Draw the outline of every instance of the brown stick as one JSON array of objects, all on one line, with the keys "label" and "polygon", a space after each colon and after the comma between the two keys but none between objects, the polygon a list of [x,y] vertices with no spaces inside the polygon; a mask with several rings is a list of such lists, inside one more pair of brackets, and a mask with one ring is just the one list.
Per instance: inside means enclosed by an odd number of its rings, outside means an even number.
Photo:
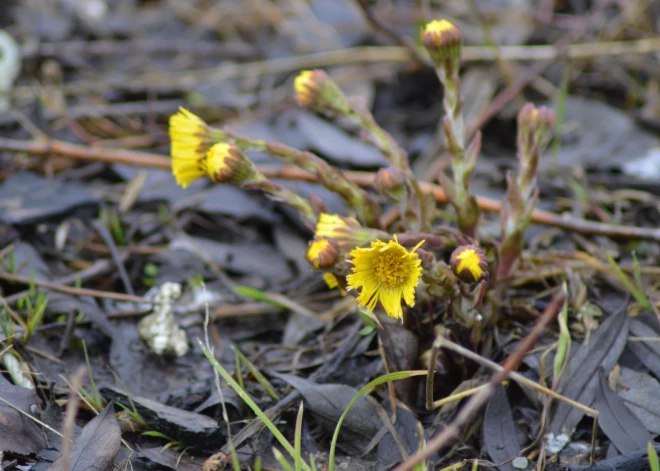
[{"label": "brown stick", "polygon": [[[57,155],[82,160],[109,163],[118,163],[151,168],[170,169],[171,159],[157,154],[126,150],[92,147],[64,142],[59,140],[29,141],[0,138],[0,151],[23,152],[43,157]],[[621,226],[585,220],[567,216],[562,216],[541,210],[535,210],[532,216],[532,222],[543,225],[555,227],[582,234],[595,234],[602,235],[615,239],[642,239],[660,241],[660,229],[629,226]],[[313,182],[317,182],[316,176],[298,168],[290,166],[279,168],[259,167],[260,171],[269,178],[275,178]],[[369,172],[345,171],[345,175],[351,181],[363,187],[372,187],[376,176]],[[423,190],[432,193],[438,203],[447,203],[446,195],[440,186],[425,182],[420,182]],[[485,212],[499,212],[501,208],[501,201],[483,197],[476,197],[480,207]]]},{"label": "brown stick", "polygon": [[140,297],[121,293],[109,292],[84,288],[77,288],[35,279],[29,277],[7,273],[0,273],[0,279],[27,285],[33,284],[36,286],[51,290],[74,295],[113,299],[119,301],[139,303],[147,303],[158,304],[155,302],[147,300]]},{"label": "brown stick", "polygon": [[563,294],[554,297],[531,331],[522,342],[516,352],[509,356],[503,365],[503,369],[493,375],[490,382],[475,395],[471,398],[455,419],[441,432],[430,440],[425,448],[407,459],[393,471],[410,471],[417,465],[421,463],[458,437],[461,427],[465,424],[483,407],[499,385],[508,378],[509,373],[517,369],[525,356],[543,334],[550,323],[556,316],[564,302]]}]

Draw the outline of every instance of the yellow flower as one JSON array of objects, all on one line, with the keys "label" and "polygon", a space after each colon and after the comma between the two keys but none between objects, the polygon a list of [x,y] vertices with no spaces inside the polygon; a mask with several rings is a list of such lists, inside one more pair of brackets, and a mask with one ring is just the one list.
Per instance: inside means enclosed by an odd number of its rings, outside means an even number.
[{"label": "yellow flower", "polygon": [[380,301],[389,317],[402,318],[401,299],[405,301],[408,306],[414,306],[415,289],[418,284],[422,273],[421,260],[415,252],[424,241],[420,242],[410,253],[400,244],[395,236],[394,240],[386,243],[379,240],[372,242],[370,248],[356,248],[351,253],[353,268],[353,273],[347,276],[348,289],[363,289],[357,299],[360,306],[365,306],[369,311],[373,311],[376,305]]},{"label": "yellow flower", "polygon": [[342,296],[346,296],[346,292],[344,289],[340,284],[339,281],[335,275],[331,273],[328,272],[323,275],[323,279],[325,282],[329,289],[333,289],[337,288],[339,289]]},{"label": "yellow flower", "polygon": [[341,115],[348,114],[350,111],[346,98],[337,84],[322,70],[304,70],[294,79],[294,87],[296,100],[300,106],[317,112]]},{"label": "yellow flower", "polygon": [[461,30],[448,21],[444,20],[436,20],[432,21],[425,26],[421,34],[421,40],[423,44],[436,64],[443,66],[445,59],[450,58],[456,62],[460,57],[462,38]]},{"label": "yellow flower", "polygon": [[320,238],[340,238],[344,236],[349,232],[351,228],[357,228],[361,226],[358,221],[352,218],[344,217],[334,214],[321,213],[318,220],[315,233],[315,237]]},{"label": "yellow flower", "polygon": [[309,263],[316,269],[327,269],[337,262],[340,254],[337,242],[332,239],[322,238],[315,238],[310,242],[306,257]]},{"label": "yellow flower", "polygon": [[206,159],[202,161],[201,165],[212,181],[223,183],[228,183],[239,186],[244,183],[251,181],[257,176],[257,171],[252,163],[236,145],[227,143],[217,143],[210,148],[207,154]]},{"label": "yellow flower", "polygon": [[206,141],[207,127],[206,123],[197,116],[182,107],[178,112],[169,118],[169,131],[171,142],[172,170],[178,184],[185,188],[193,182],[204,175],[203,163],[206,158],[206,154],[208,150],[208,145]]},{"label": "yellow flower", "polygon": [[477,283],[488,278],[488,264],[484,253],[480,248],[470,245],[458,247],[453,253],[450,261],[452,270],[457,277],[462,281],[466,283]]}]

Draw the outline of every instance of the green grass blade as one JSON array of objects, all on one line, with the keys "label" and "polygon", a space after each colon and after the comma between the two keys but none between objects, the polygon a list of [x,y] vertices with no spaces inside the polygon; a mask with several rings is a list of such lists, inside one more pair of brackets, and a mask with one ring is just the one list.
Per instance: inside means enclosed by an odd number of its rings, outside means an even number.
[{"label": "green grass blade", "polygon": [[273,453],[275,457],[275,458],[282,467],[283,471],[294,471],[293,469],[281,452],[274,447],[273,448]]},{"label": "green grass blade", "polygon": [[236,354],[245,365],[255,378],[257,381],[267,392],[273,399],[278,400],[280,399],[279,396],[273,387],[269,382],[263,375],[254,365],[236,346],[232,346]]},{"label": "green grass blade", "polygon": [[416,371],[405,371],[390,373],[375,379],[362,388],[349,403],[340,418],[334,432],[330,450],[329,463],[329,471],[335,471],[335,455],[337,442],[342,423],[353,405],[359,398],[373,388],[389,381],[404,379],[414,376],[418,376],[427,375],[427,370],[422,371],[418,370]]},{"label": "green grass blade", "polygon": [[639,304],[649,311],[654,311],[649,300],[642,290],[633,284],[626,273],[621,269],[613,258],[605,251],[605,255],[610,265],[618,278]]},{"label": "green grass blade", "polygon": [[[262,411],[252,399],[239,385],[225,369],[217,361],[201,340],[197,339],[198,344],[207,358],[214,368],[248,406],[263,422],[284,449],[293,457],[295,456],[295,450],[264,412]],[[304,471],[311,471],[311,468],[303,460],[301,464]]]},{"label": "green grass blade", "polygon": [[660,462],[656,451],[653,442],[648,442],[648,453],[649,465],[652,471],[660,471]]},{"label": "green grass blade", "polygon": [[302,430],[303,408],[303,401],[301,401],[296,421],[295,433],[294,440],[294,448],[295,452],[294,457],[294,463],[295,471],[302,471],[301,441]]}]

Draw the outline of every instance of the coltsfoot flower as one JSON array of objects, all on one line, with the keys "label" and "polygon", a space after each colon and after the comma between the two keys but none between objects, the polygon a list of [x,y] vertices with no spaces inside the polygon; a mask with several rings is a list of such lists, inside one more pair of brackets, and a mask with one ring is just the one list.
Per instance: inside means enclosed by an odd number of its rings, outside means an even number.
[{"label": "coltsfoot flower", "polygon": [[342,296],[344,296],[347,294],[345,290],[340,283],[337,277],[332,273],[328,272],[323,275],[323,279],[330,290],[337,288],[339,289]]},{"label": "coltsfoot flower", "polygon": [[199,157],[192,155],[173,155],[172,162],[172,171],[178,184],[185,188],[193,182],[205,175],[214,182],[228,183],[239,186],[252,181],[259,175],[252,163],[236,145],[221,142],[211,146],[203,156]]},{"label": "coltsfoot flower", "polygon": [[197,116],[182,107],[178,112],[170,117],[169,124],[169,131],[171,142],[172,168],[178,184],[185,188],[191,183],[204,175],[204,170],[199,163],[205,160],[209,146],[206,140],[207,124]]},{"label": "coltsfoot flower", "polygon": [[334,239],[322,238],[315,238],[310,242],[306,256],[306,258],[311,265],[316,269],[326,269],[331,267],[339,260],[340,252],[338,244]]},{"label": "coltsfoot flower", "polygon": [[362,289],[357,299],[360,306],[366,306],[367,310],[373,311],[379,300],[389,316],[397,319],[402,317],[401,299],[411,308],[415,303],[415,291],[422,273],[421,260],[415,251],[422,245],[424,240],[409,252],[402,246],[394,235],[394,239],[386,243],[379,240],[372,242],[370,248],[357,248],[351,251],[350,255],[354,273],[347,275],[348,289]]},{"label": "coltsfoot flower", "polygon": [[447,58],[457,62],[460,58],[461,51],[462,35],[460,29],[447,20],[444,19],[440,20],[434,20],[428,23],[424,28],[421,35],[421,41],[433,60],[438,65],[443,65]]},{"label": "coltsfoot flower", "polygon": [[350,108],[343,93],[337,84],[323,71],[318,70],[306,70],[301,72],[294,81],[294,88],[296,95],[296,100],[300,106],[317,112],[344,115],[350,113]]},{"label": "coltsfoot flower", "polygon": [[227,143],[217,143],[210,148],[202,165],[211,180],[220,183],[228,183],[239,186],[245,183],[253,181],[258,174],[256,169],[253,164],[236,145]]},{"label": "coltsfoot flower", "polygon": [[185,188],[205,174],[208,167],[207,161],[209,150],[214,143],[222,141],[227,137],[222,130],[210,127],[200,117],[181,107],[178,112],[170,117],[169,124],[169,131],[171,142],[172,170],[178,184]]},{"label": "coltsfoot flower", "polygon": [[474,284],[488,279],[488,264],[483,250],[473,245],[459,246],[452,254],[450,261],[451,268],[454,274],[463,282],[469,284]]},{"label": "coltsfoot flower", "polygon": [[378,239],[384,239],[389,237],[388,233],[378,230],[364,227],[354,218],[340,216],[335,214],[321,213],[318,219],[315,232],[315,238],[327,238],[334,239],[342,250],[348,251],[356,246],[364,245],[368,242]]}]

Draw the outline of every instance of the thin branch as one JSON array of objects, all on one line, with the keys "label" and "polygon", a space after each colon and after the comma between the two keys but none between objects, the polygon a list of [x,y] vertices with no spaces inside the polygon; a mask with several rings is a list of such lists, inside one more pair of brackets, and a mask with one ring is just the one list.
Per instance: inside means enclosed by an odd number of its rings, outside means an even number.
[{"label": "thin branch", "polygon": [[432,456],[441,449],[449,444],[459,436],[460,430],[487,402],[500,384],[508,378],[509,373],[517,369],[525,356],[543,334],[548,326],[556,316],[564,302],[564,297],[560,295],[554,297],[531,331],[521,343],[519,347],[505,362],[501,370],[494,374],[490,382],[470,399],[454,420],[445,428],[428,442],[426,447],[397,466],[394,471],[409,471]]},{"label": "thin branch", "polygon": [[[170,169],[171,160],[161,155],[127,150],[90,147],[57,140],[41,141],[29,141],[0,138],[0,151],[22,152],[43,157],[58,155],[81,160],[101,162],[109,164],[116,163],[151,168]],[[575,218],[568,215],[558,215],[542,210],[535,210],[532,215],[532,222],[542,225],[560,228],[570,232],[603,235],[613,239],[632,240],[644,239],[660,242],[660,229],[608,224]],[[296,167],[287,166],[277,169],[261,166],[259,170],[267,177],[312,182],[318,182],[317,177]],[[363,187],[373,187],[376,175],[369,172],[346,171],[345,175],[349,180]],[[477,197],[477,201],[482,211],[498,213],[501,208],[501,201],[483,197]],[[447,203],[446,195],[441,187],[425,182],[420,182],[422,189],[433,194],[438,203]]]}]

